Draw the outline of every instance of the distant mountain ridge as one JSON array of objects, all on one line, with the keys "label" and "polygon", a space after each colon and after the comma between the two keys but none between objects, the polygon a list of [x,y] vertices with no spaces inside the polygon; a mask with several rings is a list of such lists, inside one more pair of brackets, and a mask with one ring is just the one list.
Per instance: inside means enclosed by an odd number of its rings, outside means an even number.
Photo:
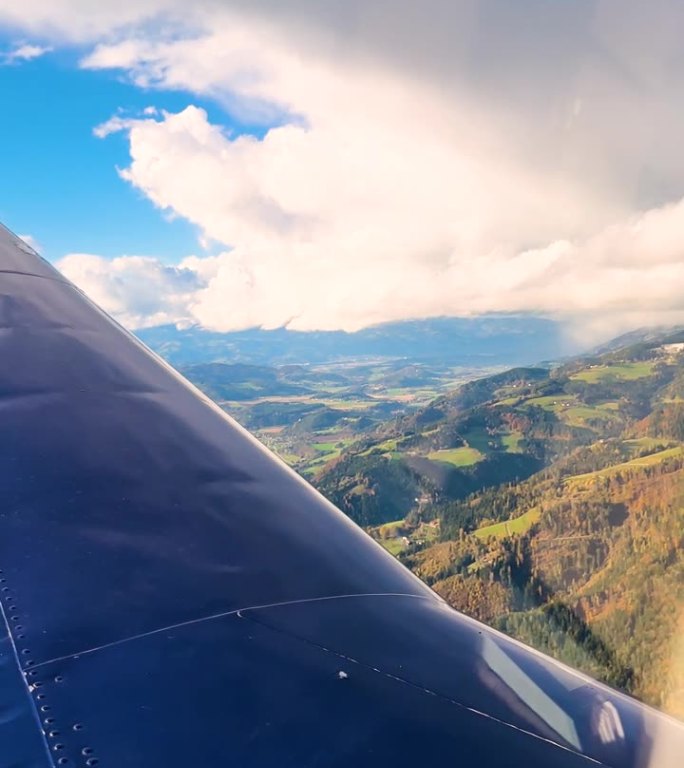
[{"label": "distant mountain ridge", "polygon": [[575,350],[559,324],[553,320],[529,315],[488,315],[474,318],[441,318],[382,324],[351,333],[340,331],[295,331],[281,328],[272,330],[253,329],[227,333],[208,331],[198,327],[178,329],[174,326],[161,326],[137,331],[139,338],[175,366],[183,366],[207,363],[242,363],[256,365],[310,364],[379,358],[404,358],[409,361],[434,362],[449,365],[517,365],[558,358]]},{"label": "distant mountain ridge", "polygon": [[684,326],[657,326],[636,329],[625,333],[599,345],[592,350],[592,354],[600,355],[604,353],[618,350],[640,344],[647,344],[658,341],[662,343],[680,341],[684,341]]}]

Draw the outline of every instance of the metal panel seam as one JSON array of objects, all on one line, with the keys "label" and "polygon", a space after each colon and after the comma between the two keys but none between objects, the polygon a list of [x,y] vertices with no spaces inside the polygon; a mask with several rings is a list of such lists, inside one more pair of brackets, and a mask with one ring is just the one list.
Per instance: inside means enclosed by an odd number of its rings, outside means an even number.
[{"label": "metal panel seam", "polygon": [[60,283],[69,287],[73,286],[65,279],[58,276],[54,276],[42,275],[18,270],[0,269],[0,274],[9,274],[18,275],[24,277],[29,277],[52,281]]},{"label": "metal panel seam", "polygon": [[418,684],[375,667],[304,637],[273,626],[253,616],[246,616],[241,612],[248,609],[241,609],[237,613],[238,617],[304,643],[349,662],[386,677],[394,681],[411,687],[438,698],[470,713],[494,722],[503,727],[509,728],[524,734],[529,737],[546,743],[552,746],[570,753],[586,760],[586,761],[605,768],[611,768],[607,764],[576,750],[515,725],[475,708],[466,705],[450,697],[429,688],[425,688]]},{"label": "metal panel seam", "polygon": [[54,763],[50,749],[37,707],[30,690],[26,675],[22,669],[20,660],[15,641],[11,631],[10,623],[8,622],[4,607],[0,601],[0,612],[7,631],[8,638],[11,645],[17,669],[24,684],[26,695],[30,702],[31,711],[33,715],[45,749],[49,764],[54,767]]},{"label": "metal panel seam", "polygon": [[215,614],[169,625],[90,648],[32,664],[30,669],[34,671],[53,663],[76,658],[157,634],[238,614],[242,611],[248,611],[311,603],[341,599],[377,597],[400,597],[427,600],[431,600],[430,596],[399,593],[356,593],[358,594],[337,595],[286,601],[274,603],[246,606]]}]

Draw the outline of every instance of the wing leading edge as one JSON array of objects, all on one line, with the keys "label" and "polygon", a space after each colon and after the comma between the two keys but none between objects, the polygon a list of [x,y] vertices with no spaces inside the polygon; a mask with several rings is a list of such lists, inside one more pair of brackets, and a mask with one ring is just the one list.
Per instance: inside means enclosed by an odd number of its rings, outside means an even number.
[{"label": "wing leading edge", "polygon": [[3,505],[0,514],[0,595],[5,633],[0,638],[0,766],[265,766],[428,765],[450,758],[465,766],[578,766],[596,762],[616,766],[678,765],[684,746],[681,725],[457,613],[218,408],[101,311],[9,231],[0,228],[0,467]]}]

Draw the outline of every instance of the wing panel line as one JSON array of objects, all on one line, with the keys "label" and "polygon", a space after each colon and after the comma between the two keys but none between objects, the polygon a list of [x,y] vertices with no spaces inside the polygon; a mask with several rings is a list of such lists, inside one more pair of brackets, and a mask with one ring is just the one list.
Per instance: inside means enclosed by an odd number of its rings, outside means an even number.
[{"label": "wing panel line", "polygon": [[0,274],[7,274],[18,275],[24,277],[39,278],[37,279],[47,280],[63,284],[69,287],[74,287],[65,279],[60,277],[58,272],[56,276],[42,275],[34,273],[21,271],[22,270],[0,269]]},{"label": "wing panel line", "polygon": [[351,663],[386,677],[396,682],[409,686],[422,692],[436,697],[470,713],[487,719],[502,726],[507,727],[533,738],[578,756],[593,764],[610,768],[606,764],[583,753],[540,735],[525,729],[458,701],[453,698],[428,688],[422,686],[405,678],[395,675],[361,661],[299,635],[273,626],[252,616],[243,616],[241,612],[249,609],[241,609],[237,612],[240,617],[258,625],[280,633],[309,645]]},{"label": "wing panel line", "polygon": [[[36,663],[31,666],[31,670],[36,670],[55,662],[78,658],[83,655],[95,653],[106,649],[165,632],[238,614],[244,611],[248,611],[294,605],[342,599],[377,597],[399,597],[412,598],[432,601],[431,596],[389,592],[387,593],[362,593],[342,595],[336,595],[279,602],[259,605],[245,606],[227,611],[181,622],[123,638],[91,648]],[[441,602],[440,598],[435,594],[435,601]]]},{"label": "wing panel line", "polygon": [[6,615],[4,606],[0,601],[0,614],[7,630],[7,635],[11,646],[15,664],[23,682],[26,695],[30,703],[31,712],[35,721],[36,726],[40,735],[41,742],[44,747],[49,764],[54,766],[51,752],[38,710],[37,705],[31,693],[25,672],[22,669],[21,662],[14,638],[11,631],[11,627]]}]

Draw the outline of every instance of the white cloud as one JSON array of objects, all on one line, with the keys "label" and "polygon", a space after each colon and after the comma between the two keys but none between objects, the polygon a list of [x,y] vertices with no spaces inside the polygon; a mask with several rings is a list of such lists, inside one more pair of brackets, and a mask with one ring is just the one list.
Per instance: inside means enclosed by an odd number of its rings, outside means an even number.
[{"label": "white cloud", "polygon": [[[86,277],[104,299],[114,290],[112,308],[130,321],[150,323],[149,317],[176,317],[224,330],[251,325],[354,329],[381,320],[499,310],[528,310],[595,317],[603,325],[675,316],[684,305],[682,300],[684,157],[678,148],[684,124],[678,30],[684,8],[665,0],[645,15],[639,3],[606,0],[590,12],[579,4],[559,3],[543,12],[535,5],[510,13],[499,3],[444,0],[336,3],[310,0],[205,3],[185,13],[191,32],[179,34],[180,3],[150,0],[141,7],[123,2],[116,13],[61,0],[61,16],[42,2],[29,2],[24,21],[0,0],[0,16],[58,40],[88,41],[83,67],[121,70],[142,87],[187,90],[219,101],[227,110],[267,127],[263,138],[230,134],[194,105],[174,115],[146,110],[141,119],[114,118],[95,130],[100,137],[122,130],[130,140],[131,164],[121,175],[163,210],[196,223],[206,239],[225,245],[225,253],[206,262],[195,258],[183,267],[197,281],[193,289],[167,280],[161,283],[174,299],[159,306],[140,301],[132,280],[108,281],[103,263]],[[157,285],[160,263],[145,259],[134,268]],[[112,273],[134,267],[126,258],[113,262]],[[71,277],[86,279],[70,261]],[[65,28],[82,11],[74,31]]]},{"label": "white cloud", "polygon": [[[189,308],[196,292],[205,284],[198,270],[186,267],[183,263],[173,268],[149,257],[131,256],[120,257],[110,260],[91,254],[71,254],[58,261],[56,266],[65,276],[85,291],[91,299],[129,328],[139,328],[171,323],[182,325],[193,321]],[[188,260],[191,268],[193,260]]]},{"label": "white cloud", "polygon": [[32,44],[21,44],[10,50],[0,54],[0,64],[9,66],[36,59],[54,50],[50,47]]},{"label": "white cloud", "polygon": [[[116,3],[87,0],[24,0],[20,2],[13,0],[0,0],[0,26],[13,30],[17,30],[50,39],[57,43],[70,42],[89,43],[101,36],[107,36],[133,28],[137,24],[148,23],[156,17],[161,21],[161,15],[167,16],[171,11],[178,10],[188,19],[192,15],[184,0],[123,0]],[[193,4],[199,9],[201,1]]]},{"label": "white cloud", "polygon": [[[523,251],[506,258],[497,253],[466,263],[444,264],[437,282],[429,262],[419,272],[414,263],[408,276],[401,267],[373,261],[355,266],[362,283],[325,279],[325,270],[334,268],[303,260],[300,271],[292,273],[292,262],[247,260],[237,249],[211,257],[189,257],[176,267],[167,267],[154,258],[123,257],[109,261],[96,256],[76,254],[66,257],[56,266],[107,310],[131,328],[168,323],[197,323],[215,330],[230,330],[249,326],[334,329],[342,327],[352,330],[372,322],[446,314],[457,301],[460,314],[477,314],[495,311],[533,311],[565,318],[586,344],[586,333],[597,339],[644,325],[684,323],[684,200],[607,227],[585,240],[555,242],[543,248]],[[306,275],[307,268],[318,271],[314,276]],[[318,317],[329,318],[323,322],[309,322]]]}]

